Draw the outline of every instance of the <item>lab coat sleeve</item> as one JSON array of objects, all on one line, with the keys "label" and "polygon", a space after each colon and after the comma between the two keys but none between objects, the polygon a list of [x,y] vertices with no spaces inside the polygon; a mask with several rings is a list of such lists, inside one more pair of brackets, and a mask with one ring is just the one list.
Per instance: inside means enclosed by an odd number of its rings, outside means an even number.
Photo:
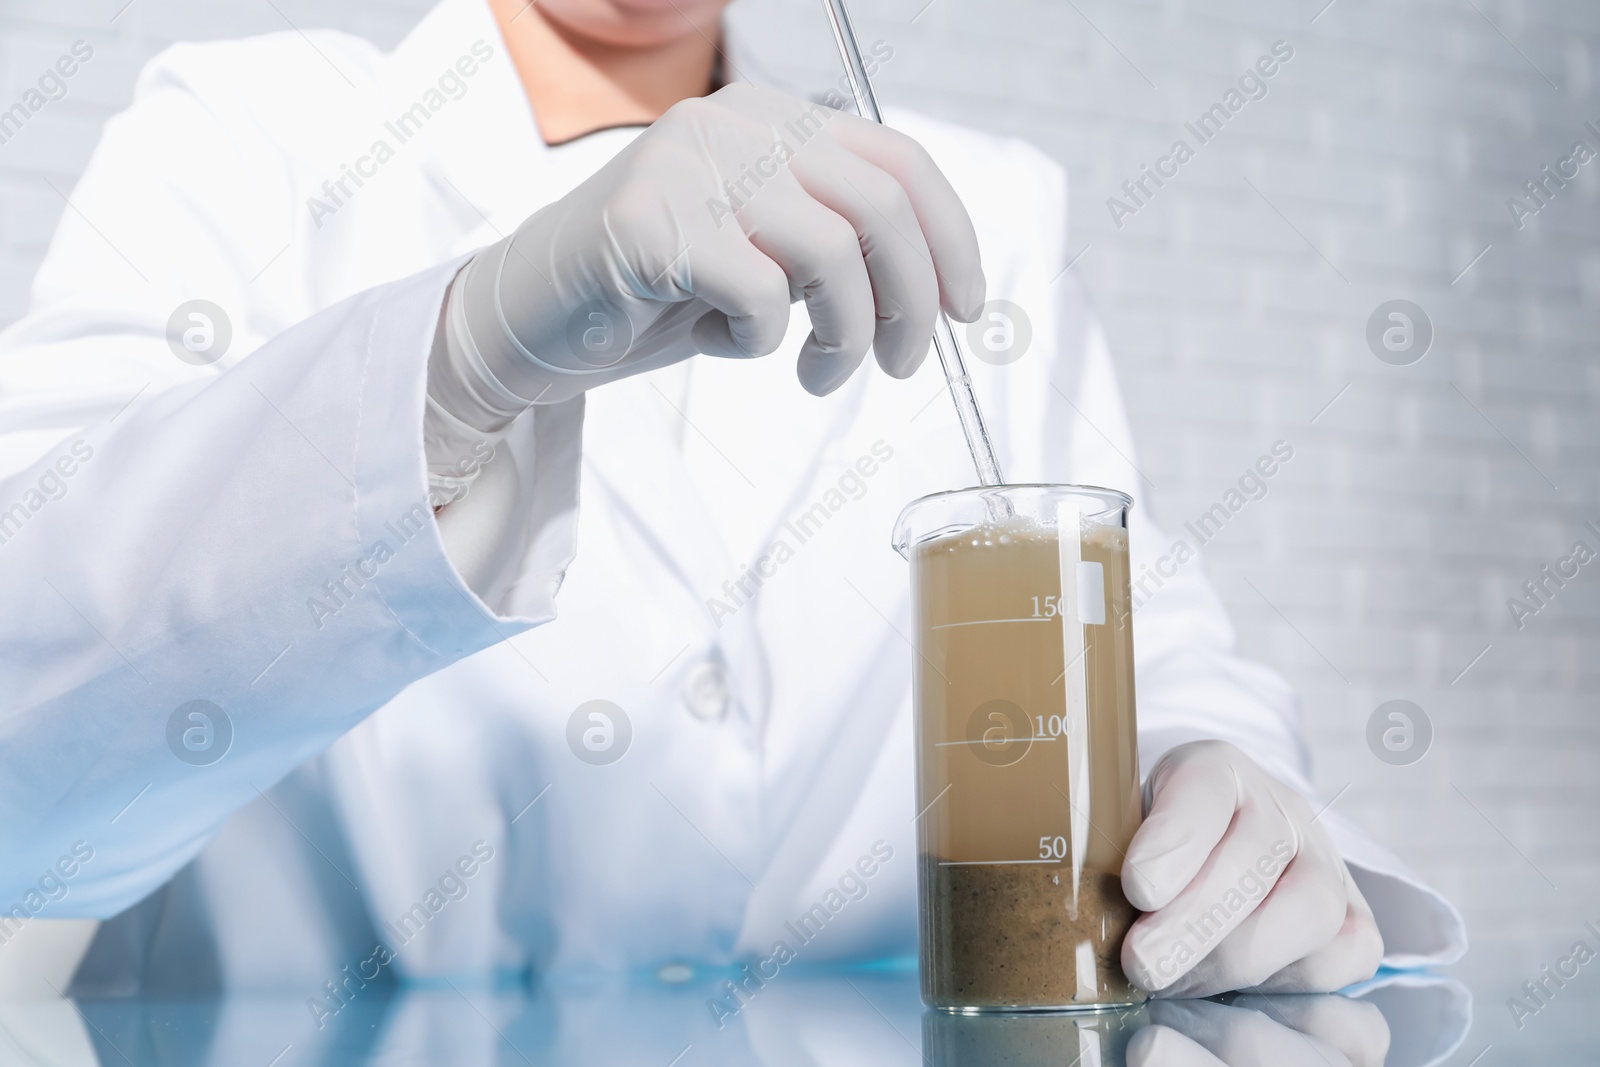
[{"label": "lab coat sleeve", "polygon": [[542,429],[554,451],[524,555],[546,569],[522,575],[518,617],[492,612],[452,567],[427,500],[421,427],[425,369],[453,262],[356,294],[264,338],[245,314],[225,369],[192,367],[173,356],[164,333],[169,312],[198,287],[249,308],[248,279],[273,250],[245,247],[253,218],[272,214],[275,159],[179,87],[145,84],[134,110],[114,120],[73,198],[35,289],[34,312],[0,337],[0,674],[0,941],[21,917],[108,917],[139,901],[194,855],[228,816],[417,680],[553,616],[553,596],[572,548],[581,403],[550,408]]},{"label": "lab coat sleeve", "polygon": [[[1079,284],[1070,275],[1058,281],[1057,354],[1051,365],[1052,381],[1034,390],[1045,401],[1015,408],[1039,412],[1038,438],[1045,443],[1040,479],[1123,488],[1137,500],[1130,519],[1131,573],[1135,587],[1134,630],[1141,766],[1146,775],[1163,753],[1184,742],[1209,738],[1229,741],[1323,809],[1311,781],[1309,755],[1295,692],[1278,673],[1237,655],[1235,634],[1222,603],[1206,577],[1196,538],[1181,523],[1176,534],[1158,524],[1147,499],[1155,488],[1141,469],[1105,335]],[[1454,961],[1466,951],[1464,923],[1452,905],[1352,823],[1330,809],[1321,816],[1372,908],[1385,940],[1387,965],[1405,967]]]}]

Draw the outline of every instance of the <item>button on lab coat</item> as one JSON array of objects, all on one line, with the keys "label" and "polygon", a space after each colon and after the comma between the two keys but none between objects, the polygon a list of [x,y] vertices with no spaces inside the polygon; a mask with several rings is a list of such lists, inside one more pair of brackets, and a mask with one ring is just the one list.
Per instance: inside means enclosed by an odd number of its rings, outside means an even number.
[{"label": "button on lab coat", "polygon": [[[536,411],[513,426],[468,498],[432,520],[420,432],[425,372],[445,288],[465,258],[583,180],[638,131],[611,129],[554,149],[545,145],[482,0],[445,0],[392,55],[334,32],[173,47],[146,68],[131,109],[111,121],[36,279],[32,312],[0,338],[0,644],[5,706],[0,761],[0,903],[39,919],[104,918],[77,978],[80,989],[316,988],[353,971],[405,978],[566,972],[766,956],[792,920],[834,899],[847,871],[873,870],[798,950],[814,962],[915,951],[915,849],[907,567],[887,545],[895,514],[912,498],[972,481],[935,360],[905,382],[865,368],[831,398],[810,398],[794,381],[793,358],[809,324],[798,311],[781,352],[758,362],[699,359]],[[926,144],[961,193],[977,225],[992,297],[1014,301],[1031,319],[1032,347],[1014,364],[973,368],[1010,480],[1086,482],[1124,488],[1138,499],[1131,531],[1136,575],[1173,543],[1153,519],[1104,338],[1070,273],[1063,276],[1065,174],[1031,147],[899,112],[891,120]],[[1307,755],[1292,695],[1278,675],[1235,656],[1230,625],[1195,561],[1168,580],[1135,617],[1142,752],[1147,765],[1175,742],[1222,736],[1309,794]],[[1393,964],[1452,958],[1464,945],[1455,911],[1332,811],[1325,816],[1378,915]],[[202,366],[175,356],[168,318],[196,298],[221,307],[232,333],[222,358]],[[753,75],[734,38],[732,70]]]}]

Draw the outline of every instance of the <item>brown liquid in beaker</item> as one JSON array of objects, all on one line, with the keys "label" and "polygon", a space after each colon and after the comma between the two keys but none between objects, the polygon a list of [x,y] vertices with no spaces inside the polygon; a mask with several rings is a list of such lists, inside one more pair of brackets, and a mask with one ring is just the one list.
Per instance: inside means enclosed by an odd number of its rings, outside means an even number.
[{"label": "brown liquid in beaker", "polygon": [[[920,765],[920,882],[924,997],[931,1005],[950,1008],[1022,1008],[1134,1002],[1144,997],[1127,983],[1119,962],[1122,939],[1137,914],[1121,893],[1122,856],[1141,820],[1135,717],[1127,536],[1121,527],[1086,527],[1077,573],[1088,593],[1077,598],[1082,625],[1081,682],[1087,698],[1074,715],[1066,686],[1079,678],[1064,641],[1061,566],[1054,529],[1021,522],[983,526],[914,547],[914,610],[918,628],[917,705]],[[1087,769],[1087,781],[1074,783],[1069,770]]]}]

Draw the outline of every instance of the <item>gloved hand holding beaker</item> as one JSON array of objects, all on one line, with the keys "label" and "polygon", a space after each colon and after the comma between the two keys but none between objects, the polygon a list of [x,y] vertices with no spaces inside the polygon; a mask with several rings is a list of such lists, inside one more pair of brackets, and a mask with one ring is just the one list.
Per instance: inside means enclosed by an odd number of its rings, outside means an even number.
[{"label": "gloved hand holding beaker", "polygon": [[1161,997],[1205,997],[1229,990],[1255,988],[1268,992],[1327,992],[1373,976],[1383,955],[1383,943],[1374,917],[1333,842],[1302,796],[1272,777],[1234,745],[1219,741],[1200,741],[1178,746],[1159,759],[1145,785],[1148,814],[1126,851],[1121,881],[1128,900],[1145,913],[1134,923],[1122,947],[1123,966],[1133,982]]}]

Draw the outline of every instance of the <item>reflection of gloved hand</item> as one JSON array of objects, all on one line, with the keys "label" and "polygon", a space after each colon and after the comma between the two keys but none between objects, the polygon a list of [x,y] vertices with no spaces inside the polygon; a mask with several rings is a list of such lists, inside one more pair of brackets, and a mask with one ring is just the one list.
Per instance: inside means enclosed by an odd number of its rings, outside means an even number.
[{"label": "reflection of gloved hand", "polygon": [[953,188],[916,141],[885,127],[747,83],[676,105],[603,168],[561,200],[535,213],[510,237],[484,250],[466,267],[452,293],[450,321],[466,330],[488,370],[515,396],[544,403],[560,401],[600,383],[684,359],[696,353],[745,358],[771,353],[785,336],[791,300],[805,298],[814,330],[799,354],[798,374],[806,389],[821,396],[843,383],[873,345],[879,363],[891,376],[907,377],[925,357],[939,303],[964,322],[976,317],[985,294],[975,231]]},{"label": "reflection of gloved hand", "polygon": [[1140,1030],[1129,1042],[1125,1062],[1132,1067],[1380,1067],[1387,1055],[1391,1035],[1382,1013],[1371,1003],[1335,996],[1244,996],[1227,1005],[1210,1001],[1159,1001],[1150,1005],[1151,1025]]},{"label": "reflection of gloved hand", "polygon": [[1122,961],[1128,975],[1137,985],[1166,997],[1202,997],[1229,990],[1257,987],[1268,992],[1327,992],[1373,976],[1382,956],[1382,941],[1374,919],[1333,842],[1300,795],[1270,776],[1240,750],[1225,742],[1207,741],[1177,746],[1159,760],[1146,785],[1148,815],[1127,850],[1121,878],[1127,898],[1145,914],[1135,922],[1123,946]]}]

